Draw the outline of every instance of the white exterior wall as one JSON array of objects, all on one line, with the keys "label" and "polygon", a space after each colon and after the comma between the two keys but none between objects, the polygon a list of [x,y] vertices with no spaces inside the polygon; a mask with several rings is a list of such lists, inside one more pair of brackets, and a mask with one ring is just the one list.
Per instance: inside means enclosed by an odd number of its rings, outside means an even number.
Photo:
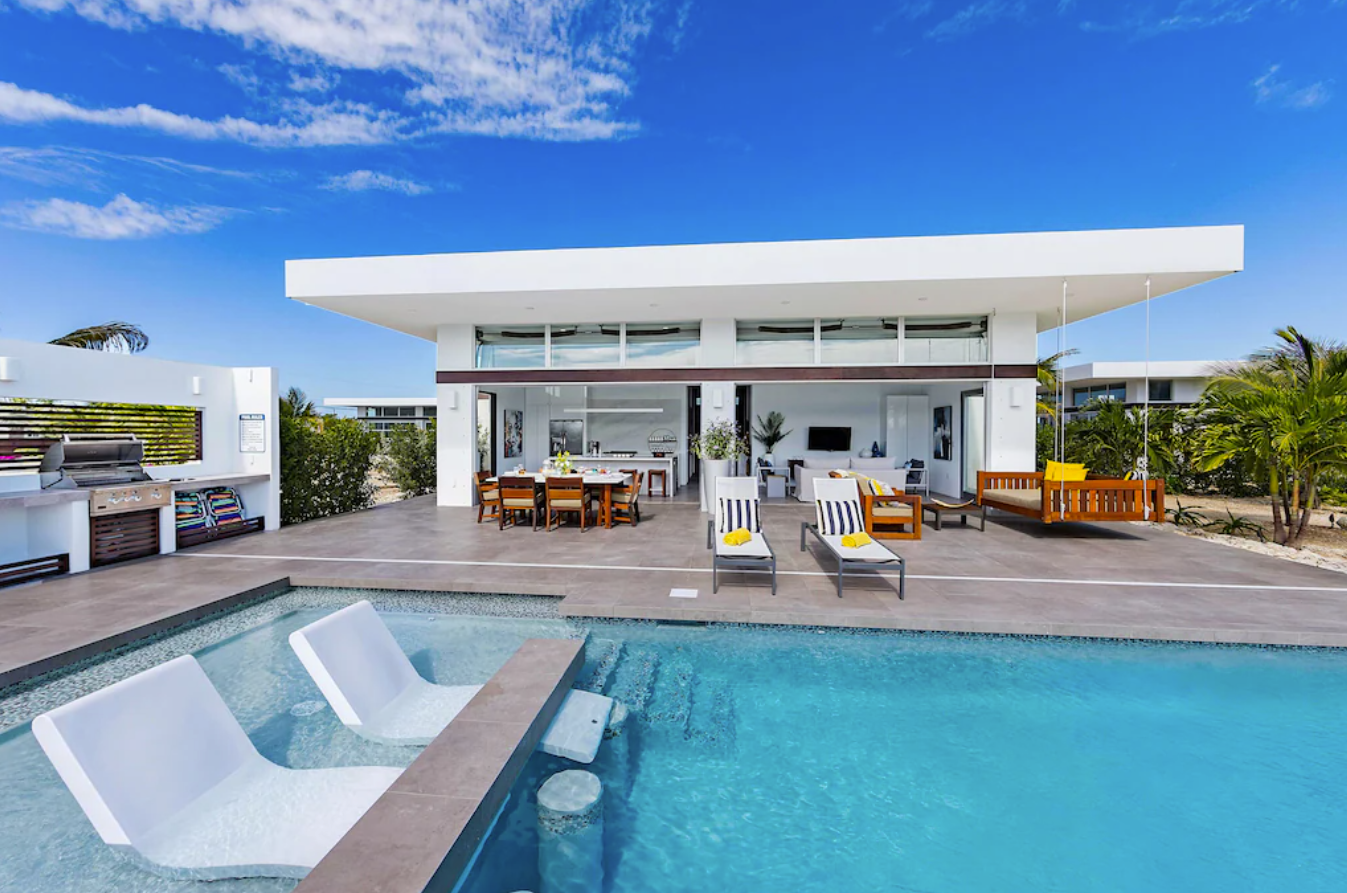
[{"label": "white exterior wall", "polygon": [[[6,381],[0,381],[0,397],[186,406],[202,409],[203,459],[186,464],[145,468],[156,479],[268,474],[268,480],[237,487],[248,517],[266,516],[268,531],[279,528],[279,437],[276,425],[278,387],[276,370],[269,367],[235,368],[186,363],[11,340],[0,340],[0,363],[4,363]],[[74,571],[88,568],[88,504],[84,500],[24,509],[0,499],[0,563],[69,551]],[[238,441],[238,416],[244,413],[261,413],[266,418],[266,445],[263,453],[240,453]],[[41,483],[37,473],[0,472],[0,494],[37,490]],[[171,506],[160,519],[164,551],[174,548]]]},{"label": "white exterior wall", "polygon": [[[477,401],[477,388],[470,385],[451,385],[437,384],[437,504],[441,506],[472,506],[475,500]],[[467,370],[473,368],[475,348],[475,326],[457,324],[438,326],[437,370]]]}]

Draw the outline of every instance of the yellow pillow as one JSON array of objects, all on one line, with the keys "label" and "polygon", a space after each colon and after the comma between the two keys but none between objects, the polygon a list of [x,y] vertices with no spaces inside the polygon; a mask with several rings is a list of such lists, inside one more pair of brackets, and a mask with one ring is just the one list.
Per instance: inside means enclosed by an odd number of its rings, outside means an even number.
[{"label": "yellow pillow", "polygon": [[1085,465],[1078,463],[1060,463],[1048,460],[1045,475],[1045,480],[1050,481],[1075,482],[1086,480],[1087,472]]},{"label": "yellow pillow", "polygon": [[847,534],[842,537],[842,545],[846,548],[860,548],[873,542],[872,538],[867,534],[863,532],[859,532],[854,534]]},{"label": "yellow pillow", "polygon": [[752,537],[751,533],[745,528],[738,528],[723,535],[723,541],[726,545],[733,546],[738,546],[743,545],[751,541]]}]

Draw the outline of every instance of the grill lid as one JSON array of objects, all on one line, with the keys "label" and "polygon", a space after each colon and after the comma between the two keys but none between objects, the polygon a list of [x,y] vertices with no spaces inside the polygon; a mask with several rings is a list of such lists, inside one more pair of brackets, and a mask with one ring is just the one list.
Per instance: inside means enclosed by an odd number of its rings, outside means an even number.
[{"label": "grill lid", "polygon": [[150,479],[141,466],[144,455],[144,445],[135,435],[65,434],[58,443],[52,445],[45,454],[39,469],[42,488],[92,487],[133,483]]}]

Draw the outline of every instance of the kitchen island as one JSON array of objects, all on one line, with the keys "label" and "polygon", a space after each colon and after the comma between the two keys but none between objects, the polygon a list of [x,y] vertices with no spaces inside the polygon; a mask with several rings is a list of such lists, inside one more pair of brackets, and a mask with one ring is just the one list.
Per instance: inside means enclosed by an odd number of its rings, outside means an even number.
[{"label": "kitchen island", "polygon": [[651,470],[660,469],[664,470],[667,482],[667,495],[674,496],[679,488],[679,472],[677,456],[656,457],[651,455],[617,456],[604,454],[602,455],[572,456],[572,463],[578,469],[594,467],[601,467],[619,470],[635,470],[643,472],[648,482]]}]

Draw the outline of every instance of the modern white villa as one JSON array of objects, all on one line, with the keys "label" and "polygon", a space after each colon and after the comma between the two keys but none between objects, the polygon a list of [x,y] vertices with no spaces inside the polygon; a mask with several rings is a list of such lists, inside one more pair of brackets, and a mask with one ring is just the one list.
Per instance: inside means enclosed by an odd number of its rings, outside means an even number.
[{"label": "modern white villa", "polygon": [[365,398],[339,397],[323,399],[323,407],[352,411],[357,419],[374,431],[385,433],[400,425],[411,425],[424,430],[436,416],[437,409],[435,397],[387,397]]},{"label": "modern white villa", "polygon": [[1126,361],[1084,363],[1063,368],[1060,373],[1065,385],[1067,417],[1083,410],[1091,401],[1104,400],[1119,402],[1129,406],[1150,405],[1177,407],[1189,405],[1197,401],[1218,368],[1229,365],[1232,361]]},{"label": "modern white villa", "polygon": [[774,451],[775,463],[837,468],[863,456],[929,468],[928,490],[951,495],[973,490],[978,470],[1033,470],[1037,344],[1039,333],[1218,278],[1243,269],[1242,226],[549,250],[301,260],[286,263],[286,295],[296,300],[436,342],[440,506],[473,505],[480,419],[494,446],[485,452],[497,468],[536,468],[558,451],[659,464],[681,485],[697,472],[687,437],[721,418],[746,426],[759,415],[781,411],[790,434]]}]

